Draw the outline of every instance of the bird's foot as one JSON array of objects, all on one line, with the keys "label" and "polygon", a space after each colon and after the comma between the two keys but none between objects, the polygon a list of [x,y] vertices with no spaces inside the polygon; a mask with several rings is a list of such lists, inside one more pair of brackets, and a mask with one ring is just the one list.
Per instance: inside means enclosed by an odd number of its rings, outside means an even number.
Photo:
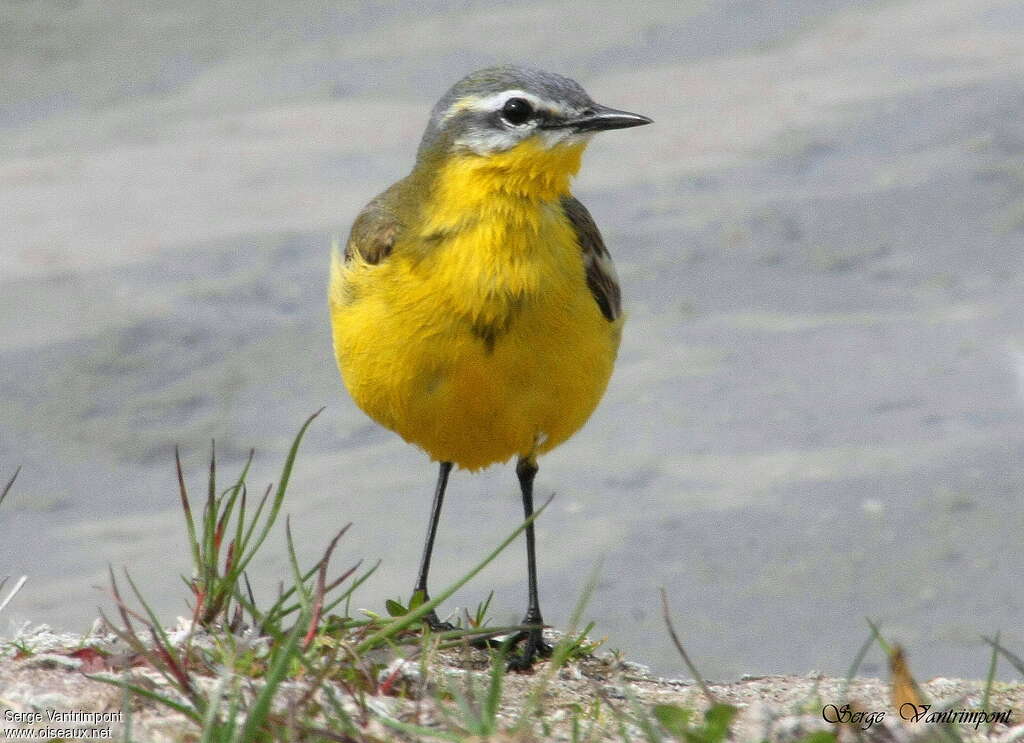
[{"label": "bird's foot", "polygon": [[445,621],[443,622],[438,619],[436,612],[432,611],[423,617],[422,621],[429,627],[431,631],[436,633],[453,631],[458,629],[456,626],[449,622]]},{"label": "bird's foot", "polygon": [[523,642],[521,650],[510,658],[507,667],[508,671],[524,672],[532,670],[533,663],[538,657],[545,658],[550,657],[553,651],[552,646],[546,643],[543,638],[542,627],[538,625],[528,630],[521,631],[512,637],[509,642],[514,645]]}]

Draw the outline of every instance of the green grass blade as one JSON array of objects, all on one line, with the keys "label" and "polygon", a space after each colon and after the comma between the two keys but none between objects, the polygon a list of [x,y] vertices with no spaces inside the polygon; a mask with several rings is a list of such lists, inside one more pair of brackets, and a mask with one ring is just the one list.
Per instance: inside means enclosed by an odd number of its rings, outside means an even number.
[{"label": "green grass blade", "polygon": [[434,729],[408,724],[382,714],[378,714],[377,719],[386,726],[403,733],[412,736],[414,740],[421,740],[425,737],[450,741],[454,743],[467,743],[464,737]]},{"label": "green grass blade", "polygon": [[[240,500],[238,513],[236,517],[236,524],[234,540],[236,554],[244,545],[242,539],[244,531],[247,503],[247,490],[244,480],[240,480],[241,484]],[[254,451],[250,449],[249,460],[253,457]]]},{"label": "green grass blade", "polygon": [[93,674],[83,674],[86,678],[109,684],[145,698],[172,709],[198,724],[202,723],[202,718],[197,711],[190,707],[146,688],[121,679],[117,679]]},{"label": "green grass blade", "polygon": [[215,444],[211,441],[211,451],[208,471],[207,496],[203,513],[203,518],[201,552],[202,558],[200,567],[205,589],[211,587],[216,577],[215,536],[217,519],[216,477]]},{"label": "green grass blade", "polygon": [[130,693],[127,689],[122,689],[122,699],[121,706],[124,713],[124,717],[122,743],[131,743],[132,739],[133,718],[132,713],[131,702],[132,698]]},{"label": "green grass blade", "polygon": [[683,660],[685,665],[692,675],[709,701],[712,705],[716,704],[717,700],[715,696],[690,658],[687,652],[678,637],[672,622],[667,598],[667,594],[664,588],[660,589],[662,602],[663,614],[663,618],[672,641]]},{"label": "green grass blade", "polygon": [[175,445],[175,458],[176,472],[179,488],[179,494],[187,531],[189,544],[192,556],[195,575],[201,576],[202,563],[200,545],[198,540],[193,516],[182,469],[179,447]]},{"label": "green grass blade", "polygon": [[999,652],[1023,677],[1024,675],[1024,661],[1016,655],[1003,646],[997,639],[993,640],[992,638],[983,637],[982,639],[993,647],[995,651]]},{"label": "green grass blade", "polygon": [[286,676],[296,654],[300,636],[303,628],[303,621],[298,622],[288,635],[285,643],[278,653],[266,675],[263,687],[253,703],[240,734],[240,741],[250,741],[257,740],[257,734],[264,725],[271,709],[271,703],[278,688]]},{"label": "green grass blade", "polygon": [[125,576],[137,599],[142,606],[151,624],[151,628],[158,636],[168,653],[176,662],[178,661],[172,645],[156,614],[145,600],[141,592],[138,588],[126,567],[123,571]]},{"label": "green grass blade", "polygon": [[[997,649],[1000,639],[1000,632],[997,631],[994,638],[991,657],[980,707],[983,711],[988,710],[991,697],[991,693],[996,673],[999,653]],[[992,723],[987,724],[991,730]]]},{"label": "green grass blade", "polygon": [[471,697],[475,695],[474,682],[471,675],[466,675],[467,688],[465,693],[455,688],[450,689],[450,693],[455,700],[461,714],[463,722],[462,727],[469,732],[477,736],[485,735],[484,725],[481,717],[472,704]]},{"label": "green grass blade", "polygon": [[884,652],[887,658],[893,653],[893,648],[891,644],[887,642],[881,634],[879,626],[874,623],[870,618],[866,618],[866,620],[873,633],[873,639],[877,642]]},{"label": "green grass blade", "polygon": [[239,574],[246,568],[267,537],[279,513],[288,485],[300,444],[308,428],[324,408],[320,410],[310,416],[301,427],[291,446],[284,465],[274,498],[271,503],[271,509],[264,520],[263,527],[252,545],[245,544],[248,551],[241,551],[236,570]]},{"label": "green grass blade", "polygon": [[494,592],[492,589],[489,593],[486,599],[478,607],[474,620],[477,626],[483,626],[487,620],[486,615],[492,602],[494,596]]},{"label": "green grass blade", "polygon": [[0,504],[4,500],[13,486],[21,470],[21,466],[19,465],[0,493]]},{"label": "green grass blade", "polygon": [[303,614],[312,615],[312,591],[307,589],[303,575],[299,566],[292,535],[290,527],[290,517],[286,516],[285,527],[287,553],[289,561],[293,574],[294,583],[293,588],[297,593]]},{"label": "green grass blade", "polygon": [[868,620],[871,629],[871,633],[858,650],[852,663],[847,672],[840,690],[838,698],[842,701],[846,701],[846,695],[850,684],[856,675],[864,659],[878,636],[878,628]]},{"label": "green grass blade", "polygon": [[374,574],[381,564],[379,559],[364,575],[356,579],[350,587],[343,593],[330,603],[326,604],[323,611],[325,615],[334,609],[341,603],[349,600],[353,593]]},{"label": "green grass blade", "polygon": [[602,563],[598,562],[592,571],[570,616],[566,632],[554,648],[548,665],[538,682],[534,684],[522,708],[519,718],[513,727],[514,732],[523,734],[527,733],[538,716],[544,694],[555,676],[563,666],[570,651],[574,644],[573,639],[583,613],[596,587]]},{"label": "green grass blade", "polygon": [[[213,743],[217,740],[214,736],[220,732],[219,710],[224,694],[224,688],[228,680],[227,676],[221,675],[208,698],[207,709],[202,721],[202,736],[199,743]],[[227,719],[229,725],[232,720],[232,715],[228,714]]]},{"label": "green grass blade", "polygon": [[257,528],[261,522],[261,517],[273,489],[272,483],[266,489],[258,502],[254,513],[249,523],[239,544],[246,545],[250,543]]},{"label": "green grass blade", "polygon": [[[235,483],[217,500],[217,510],[213,527],[212,542],[215,548],[213,554],[207,560],[211,578],[216,583],[217,593],[221,595],[220,601],[227,602],[234,590],[242,572],[233,564],[229,568],[225,566],[223,578],[219,578],[219,553],[223,543],[223,534],[239,499],[244,503],[246,498],[246,481],[254,456],[254,450],[250,449],[245,463]],[[232,563],[237,563],[247,541],[242,538],[244,523],[244,507],[242,512],[236,515],[235,520],[234,557]]]},{"label": "green grass blade", "polygon": [[482,718],[486,721],[489,733],[497,732],[497,722],[503,684],[505,669],[506,655],[504,646],[502,646],[492,659],[492,666],[487,694],[485,699]]},{"label": "green grass blade", "polygon": [[637,699],[635,695],[627,684],[624,691],[633,711],[634,718],[634,722],[640,729],[649,743],[662,743],[663,739],[654,722],[643,706]]},{"label": "green grass blade", "polygon": [[327,699],[329,706],[336,716],[341,725],[341,728],[344,734],[351,736],[358,734],[358,731],[349,714],[345,711],[332,686],[328,684],[321,688]]},{"label": "green grass blade", "polygon": [[385,641],[418,621],[442,602],[446,600],[487,566],[505,549],[547,508],[551,501],[551,497],[528,519],[521,524],[472,570],[429,601],[412,611],[385,624],[383,628],[372,634],[357,646],[356,652],[361,654]]}]

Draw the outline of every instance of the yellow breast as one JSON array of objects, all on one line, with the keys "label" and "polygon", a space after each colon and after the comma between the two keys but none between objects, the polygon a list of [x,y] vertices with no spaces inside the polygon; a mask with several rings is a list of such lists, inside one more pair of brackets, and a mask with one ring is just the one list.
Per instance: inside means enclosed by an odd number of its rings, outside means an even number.
[{"label": "yellow breast", "polygon": [[544,453],[572,435],[593,412],[608,383],[621,334],[621,321],[608,323],[586,285],[580,247],[558,201],[579,164],[579,150],[554,153],[521,147],[499,156],[454,158],[443,169],[418,215],[409,214],[411,225],[402,234],[389,257],[376,265],[334,263],[330,295],[335,352],[344,381],[355,402],[375,420],[426,450],[435,459],[474,469],[515,456]]}]

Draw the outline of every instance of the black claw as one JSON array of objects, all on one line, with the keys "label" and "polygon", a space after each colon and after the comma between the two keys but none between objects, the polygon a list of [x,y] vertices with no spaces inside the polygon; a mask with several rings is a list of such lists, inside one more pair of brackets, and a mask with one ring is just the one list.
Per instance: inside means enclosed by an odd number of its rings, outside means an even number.
[{"label": "black claw", "polygon": [[438,619],[437,615],[433,610],[423,617],[423,622],[434,632],[447,632],[455,630],[459,628],[449,622],[443,622]]},{"label": "black claw", "polygon": [[543,640],[542,630],[538,628],[518,633],[511,639],[511,643],[525,642],[520,652],[510,658],[507,667],[509,671],[523,672],[531,670],[534,662],[538,657],[545,658],[552,656],[553,648]]}]

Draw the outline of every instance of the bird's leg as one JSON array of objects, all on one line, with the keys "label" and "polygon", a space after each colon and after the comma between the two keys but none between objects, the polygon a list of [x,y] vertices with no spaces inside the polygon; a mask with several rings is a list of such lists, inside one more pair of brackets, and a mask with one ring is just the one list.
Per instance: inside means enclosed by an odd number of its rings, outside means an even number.
[{"label": "bird's leg", "polygon": [[[528,608],[522,623],[531,627],[525,631],[525,642],[520,653],[513,657],[509,663],[509,670],[529,670],[536,656],[549,656],[553,649],[544,642],[542,633],[543,625],[538,596],[534,530],[532,521],[525,528],[527,551],[528,585]],[[516,471],[520,484],[525,517],[529,519],[533,514],[533,483],[538,467],[533,457],[523,457],[518,460]]]},{"label": "bird's leg", "polygon": [[[445,492],[450,472],[453,466],[451,462],[441,462],[431,512],[430,520],[419,571],[413,595],[421,594],[424,602],[429,601],[427,583],[432,550],[441,512]],[[431,610],[423,619],[433,631],[448,631],[456,628],[449,623],[440,622],[435,611]]]}]

